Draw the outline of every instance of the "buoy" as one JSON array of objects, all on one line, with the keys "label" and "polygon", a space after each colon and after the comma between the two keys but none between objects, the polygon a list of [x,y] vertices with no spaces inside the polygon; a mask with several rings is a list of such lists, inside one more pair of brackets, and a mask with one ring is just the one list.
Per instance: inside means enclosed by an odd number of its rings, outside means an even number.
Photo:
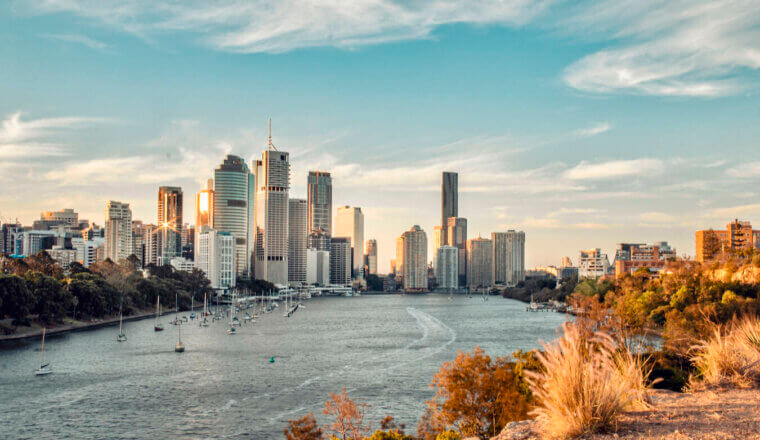
[{"label": "buoy", "polygon": [[269,363],[274,363],[275,361],[275,360],[274,356],[272,356],[269,361]]}]

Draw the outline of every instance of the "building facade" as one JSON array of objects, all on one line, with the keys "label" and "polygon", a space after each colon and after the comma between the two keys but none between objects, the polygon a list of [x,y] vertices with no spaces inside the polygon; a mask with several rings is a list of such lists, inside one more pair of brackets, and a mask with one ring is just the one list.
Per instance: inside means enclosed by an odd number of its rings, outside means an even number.
[{"label": "building facade", "polygon": [[449,218],[458,217],[458,173],[452,172],[443,172],[442,177],[441,198],[442,196],[441,210],[441,226],[442,230],[441,245],[451,245],[451,238],[444,234],[447,230]]},{"label": "building facade", "polygon": [[351,242],[349,238],[343,237],[333,237],[331,240],[331,249],[329,254],[330,268],[330,284],[346,286],[351,286],[351,274],[352,270],[351,257]]},{"label": "building facade", "polygon": [[329,172],[319,171],[309,171],[307,182],[307,197],[308,209],[307,214],[308,232],[311,233],[320,230],[329,237],[332,236],[332,180]]},{"label": "building facade", "polygon": [[402,234],[403,252],[403,285],[405,290],[410,291],[423,291],[428,289],[427,262],[427,248],[428,246],[426,233],[419,225],[415,225],[410,229]]},{"label": "building facade", "polygon": [[105,257],[116,263],[128,258],[132,251],[132,212],[128,204],[117,201],[108,201],[105,211],[105,238],[104,249]]},{"label": "building facade", "polygon": [[444,245],[438,247],[436,259],[437,264],[435,268],[436,274],[436,280],[438,284],[438,288],[447,291],[457,290],[458,286],[459,273],[458,268],[458,249],[452,246]]},{"label": "building facade", "polygon": [[377,275],[377,240],[373,239],[366,240],[365,251],[365,270],[367,274]]},{"label": "building facade", "polygon": [[467,219],[459,217],[452,217],[448,219],[447,234],[448,244],[459,249],[458,262],[459,262],[458,267],[460,278],[465,280],[467,272]]},{"label": "building facade", "polygon": [[338,207],[335,222],[334,237],[346,237],[350,239],[352,250],[351,258],[352,270],[352,277],[361,277],[363,265],[364,227],[364,215],[359,207],[344,206]]},{"label": "building facade", "polygon": [[235,267],[236,255],[237,250],[235,242],[235,238],[230,232],[218,231],[207,226],[203,226],[197,235],[197,252],[195,262],[195,266],[205,273],[211,284],[212,288],[218,291],[225,291],[235,287],[236,283],[236,275],[237,271]]},{"label": "building facade", "polygon": [[696,231],[695,236],[696,260],[700,262],[708,261],[715,258],[719,258],[729,253],[749,249],[756,249],[760,247],[760,231],[752,229],[752,224],[748,221],[740,221],[736,218],[733,222],[728,223],[725,230],[704,230]]},{"label": "building facade", "polygon": [[493,266],[492,280],[495,285],[507,285],[508,248],[507,232],[492,232],[491,237],[493,248],[493,254],[492,258]]},{"label": "building facade", "polygon": [[160,264],[170,264],[171,259],[182,255],[183,202],[183,193],[181,187],[161,186],[158,192],[158,225],[160,229],[161,239],[161,245],[159,259]]},{"label": "building facade", "polygon": [[595,279],[606,275],[609,273],[610,265],[607,254],[603,253],[600,248],[593,248],[595,249],[584,250],[580,251],[578,268],[579,272],[578,274],[579,278],[593,278]]},{"label": "building facade", "polygon": [[478,237],[467,241],[467,265],[468,269],[467,278],[468,285],[471,289],[488,288],[493,285],[492,274],[493,276],[493,242],[489,239]]},{"label": "building facade", "polygon": [[307,236],[308,232],[307,221],[307,200],[291,198],[289,201],[289,218],[288,222],[289,226],[288,243],[288,281],[292,283],[306,283],[306,264]]},{"label": "building facade", "polygon": [[515,286],[520,282],[525,280],[525,234],[523,231],[507,230],[507,256],[506,260],[507,268],[507,280],[506,284],[510,286]]},{"label": "building facade", "polygon": [[250,252],[248,232],[251,201],[249,195],[249,181],[251,177],[249,169],[242,158],[234,155],[227,155],[223,162],[214,172],[214,195],[211,210],[211,227],[217,231],[230,233],[234,239],[235,245],[235,265],[238,275],[247,276],[249,272],[250,258]]},{"label": "building facade", "polygon": [[306,254],[306,283],[309,285],[325,286],[330,284],[330,252],[328,251],[316,249],[307,249]]},{"label": "building facade", "polygon": [[616,276],[632,273],[641,268],[643,268],[653,271],[658,272],[664,268],[668,261],[676,258],[676,251],[666,242],[657,242],[652,244],[628,243],[619,243],[616,252],[614,263],[614,267]]}]

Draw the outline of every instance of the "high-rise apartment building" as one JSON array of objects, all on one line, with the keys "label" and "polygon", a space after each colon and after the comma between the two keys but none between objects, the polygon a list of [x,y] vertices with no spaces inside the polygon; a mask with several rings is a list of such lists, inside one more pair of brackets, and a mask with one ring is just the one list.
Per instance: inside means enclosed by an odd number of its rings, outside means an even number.
[{"label": "high-rise apartment building", "polygon": [[459,276],[458,265],[458,249],[452,246],[444,245],[439,247],[438,246],[436,259],[437,263],[435,268],[436,280],[438,284],[438,288],[448,292],[458,288],[458,280]]},{"label": "high-rise apartment building", "polygon": [[579,256],[579,278],[598,278],[608,274],[610,267],[609,259],[608,259],[607,254],[603,253],[600,248],[593,248],[595,249],[581,250]]},{"label": "high-rise apartment building", "polygon": [[506,257],[507,268],[506,272],[507,276],[506,284],[509,286],[515,286],[520,282],[525,280],[525,234],[523,231],[507,230],[507,259]]},{"label": "high-rise apartment building", "polygon": [[234,155],[227,155],[223,162],[214,172],[214,186],[212,204],[209,208],[212,216],[210,220],[212,228],[220,232],[229,232],[234,239],[235,247],[235,265],[238,276],[245,276],[249,275],[250,254],[248,230],[249,230],[249,219],[253,208],[249,192],[249,182],[252,178],[248,167],[243,159]]},{"label": "high-rise apartment building", "polygon": [[337,208],[334,237],[346,237],[350,239],[352,250],[352,254],[351,258],[354,278],[361,275],[363,264],[364,226],[364,217],[360,207],[342,206]]},{"label": "high-rise apartment building", "polygon": [[331,248],[329,256],[330,266],[330,284],[347,286],[351,284],[351,274],[352,270],[351,261],[351,242],[349,238],[343,237],[333,237],[331,240]]},{"label": "high-rise apartment building", "polygon": [[182,255],[183,202],[183,193],[181,187],[161,186],[158,192],[158,225],[160,229],[161,239],[161,244],[159,260],[161,264],[165,265],[169,263],[171,259]]},{"label": "high-rise apartment building", "polygon": [[736,218],[733,222],[728,223],[725,230],[704,230],[696,231],[695,235],[696,255],[696,260],[700,262],[708,261],[712,259],[720,257],[730,252],[749,249],[760,247],[760,231],[752,229],[752,224],[748,221],[740,221]]},{"label": "high-rise apartment building", "polygon": [[468,285],[471,289],[486,288],[491,287],[493,283],[492,279],[493,267],[493,242],[489,239],[478,237],[467,241],[467,266],[468,270],[467,279]]},{"label": "high-rise apartment building", "polygon": [[418,291],[427,290],[428,286],[427,265],[427,246],[428,246],[426,233],[418,225],[414,225],[411,229],[402,234],[403,250],[403,284],[405,290],[414,291]]},{"label": "high-rise apartment building", "polygon": [[234,236],[230,232],[217,231],[205,225],[201,227],[197,235],[197,252],[195,256],[195,266],[205,273],[210,282],[212,288],[221,291],[225,291],[235,287],[236,283],[236,275],[235,260],[236,248]]},{"label": "high-rise apartment building", "polygon": [[460,278],[465,278],[467,273],[467,219],[459,217],[452,217],[448,219],[447,234],[448,244],[459,249],[458,262],[458,267]]},{"label": "high-rise apartment building", "polygon": [[404,262],[404,244],[403,235],[396,239],[396,249],[394,263],[394,274],[399,278],[403,278],[404,268],[403,270]]},{"label": "high-rise apartment building", "polygon": [[132,252],[132,212],[128,204],[117,201],[108,201],[105,211],[105,241],[104,245],[105,257],[117,263],[129,257]]},{"label": "high-rise apartment building", "polygon": [[289,218],[288,222],[289,226],[288,243],[288,278],[289,282],[298,283],[306,283],[306,269],[307,231],[307,200],[291,198],[289,201]]},{"label": "high-rise apartment building", "polygon": [[366,240],[365,253],[365,270],[367,274],[377,275],[377,240],[373,239]]},{"label": "high-rise apartment building", "polygon": [[[441,189],[442,203],[442,211],[441,222],[442,232],[447,228],[448,224],[449,218],[454,217],[458,217],[458,173],[452,172],[442,172],[442,185]],[[442,244],[450,245],[451,241],[450,237],[442,234]]]},{"label": "high-rise apartment building", "polygon": [[313,249],[307,249],[306,258],[306,281],[308,285],[312,285],[325,286],[330,284],[330,252],[326,250]]},{"label": "high-rise apartment building", "polygon": [[507,232],[492,232],[491,237],[493,248],[493,257],[492,255],[493,269],[492,280],[495,285],[506,285],[507,281],[507,267],[508,261]]},{"label": "high-rise apartment building", "polygon": [[255,278],[268,281],[274,284],[288,285],[288,236],[289,228],[288,223],[290,171],[289,153],[277,150],[271,141],[271,122],[267,148],[262,154],[262,159],[254,162],[255,196],[254,268],[255,272]]},{"label": "high-rise apartment building", "polygon": [[329,237],[332,236],[332,180],[329,172],[319,171],[309,171],[307,183],[308,223],[308,232],[311,233],[320,230]]}]

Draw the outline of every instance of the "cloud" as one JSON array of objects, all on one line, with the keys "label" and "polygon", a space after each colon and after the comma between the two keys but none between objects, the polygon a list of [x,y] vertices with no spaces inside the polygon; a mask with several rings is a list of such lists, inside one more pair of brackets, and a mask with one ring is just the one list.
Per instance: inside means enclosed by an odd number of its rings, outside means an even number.
[{"label": "cloud", "polygon": [[546,217],[553,218],[571,215],[583,215],[598,214],[604,212],[603,210],[594,208],[562,208],[557,211],[548,214]]},{"label": "cloud", "polygon": [[726,170],[726,174],[733,177],[742,178],[749,178],[756,177],[760,176],[760,162],[748,162],[736,166]]},{"label": "cloud", "polygon": [[574,133],[576,136],[583,137],[592,137],[609,131],[612,127],[611,123],[603,122],[602,123],[598,123],[588,128],[576,130]]},{"label": "cloud", "polygon": [[92,19],[109,26],[147,38],[160,33],[179,31],[201,34],[202,41],[213,48],[233,52],[251,53],[260,52],[279,53],[299,48],[328,46],[349,48],[401,40],[428,38],[437,27],[453,23],[523,25],[545,10],[552,0],[487,0],[476,2],[461,2],[449,0],[432,0],[421,2],[409,2],[393,0],[317,1],[284,0],[275,2],[238,0],[211,1],[207,0],[191,0],[159,3],[151,0],[124,0],[116,3],[97,0],[27,0],[17,2],[17,9],[24,13],[38,14],[55,13],[70,13]]},{"label": "cloud", "polygon": [[0,124],[0,159],[13,159],[29,157],[62,156],[69,155],[64,144],[48,142],[45,139],[54,138],[58,139],[63,135],[64,131],[110,120],[105,118],[77,117],[46,118],[33,120],[23,120],[23,113],[19,111],[7,116]]},{"label": "cloud", "polygon": [[727,218],[756,217],[760,216],[760,203],[756,204],[752,204],[721,208],[714,209],[712,212],[712,217],[719,218]]},{"label": "cloud", "polygon": [[520,228],[527,229],[581,229],[606,230],[620,227],[620,224],[591,222],[563,222],[554,217],[545,217],[541,218],[533,217],[526,217],[519,225]]},{"label": "cloud", "polygon": [[587,55],[566,68],[562,78],[571,87],[591,93],[630,93],[667,96],[713,97],[737,93],[744,88],[740,77],[743,70],[760,68],[760,9],[756,0],[710,1],[673,0],[664,2],[657,0],[605,0],[584,3],[558,25],[566,32],[574,36],[584,35],[606,41],[615,46]]},{"label": "cloud", "polygon": [[70,43],[78,44],[97,51],[106,52],[111,47],[107,44],[83,35],[73,34],[45,34],[43,37]]},{"label": "cloud", "polygon": [[664,168],[662,160],[656,159],[637,159],[635,160],[621,160],[611,161],[593,164],[583,161],[573,168],[564,173],[565,177],[572,180],[596,180],[653,174],[658,173]]}]

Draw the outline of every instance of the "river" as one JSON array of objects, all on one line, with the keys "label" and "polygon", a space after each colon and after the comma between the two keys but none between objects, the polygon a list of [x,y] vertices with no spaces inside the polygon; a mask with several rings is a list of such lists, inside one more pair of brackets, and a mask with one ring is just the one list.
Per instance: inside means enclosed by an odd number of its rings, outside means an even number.
[{"label": "river", "polygon": [[459,350],[467,351],[478,345],[492,355],[504,355],[517,350],[537,348],[539,340],[550,341],[566,317],[556,313],[526,313],[524,303],[498,297],[483,301],[478,297],[431,295],[378,295],[344,298],[314,298],[289,318],[282,317],[282,309],[266,315],[253,324],[244,324],[235,336],[226,335],[227,324],[218,322],[204,329],[194,322],[181,326],[186,353],[174,353],[178,329],[168,323],[174,316],[162,316],[166,331],[155,333],[150,319],[124,324],[128,342],[116,343],[117,328],[111,327],[50,337],[46,341],[46,359],[52,363],[54,373],[40,378],[32,375],[39,362],[39,340],[0,344],[0,423],[5,439],[167,439],[259,439],[280,438],[287,421],[313,411],[320,422],[327,422],[320,413],[330,392],[338,392],[345,386],[351,398],[371,404],[366,415],[375,425],[388,413],[414,431],[426,401],[433,393],[428,384],[443,362],[453,359]]}]

